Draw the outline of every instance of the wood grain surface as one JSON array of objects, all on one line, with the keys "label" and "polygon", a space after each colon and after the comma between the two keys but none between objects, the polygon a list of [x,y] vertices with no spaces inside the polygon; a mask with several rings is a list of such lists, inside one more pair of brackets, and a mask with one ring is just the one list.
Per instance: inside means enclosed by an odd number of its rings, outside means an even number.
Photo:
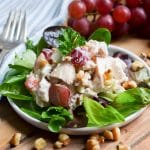
[{"label": "wood grain surface", "polygon": [[[34,140],[37,138],[42,137],[46,139],[48,143],[48,145],[45,150],[53,150],[53,144],[57,139],[58,134],[53,134],[49,132],[44,131],[34,127],[23,120],[16,114],[10,106],[5,98],[4,97],[0,103],[0,150],[32,150],[33,148]],[[150,150],[150,145],[149,147],[150,141],[150,107],[148,107],[141,116],[131,123],[122,128],[121,129],[121,137],[119,141],[115,142],[107,142],[103,144],[101,144],[101,150],[116,150],[116,146],[120,141],[130,146],[132,150]],[[146,40],[128,37],[124,38],[123,38],[118,41],[114,41],[111,43],[128,49],[139,55],[141,52],[150,53],[150,40]],[[85,146],[85,142],[87,138],[87,136],[71,136],[71,144],[66,147],[62,148],[62,150],[83,150]],[[9,141],[16,132],[21,132],[23,135],[23,137],[20,145],[16,147],[10,147]]]}]

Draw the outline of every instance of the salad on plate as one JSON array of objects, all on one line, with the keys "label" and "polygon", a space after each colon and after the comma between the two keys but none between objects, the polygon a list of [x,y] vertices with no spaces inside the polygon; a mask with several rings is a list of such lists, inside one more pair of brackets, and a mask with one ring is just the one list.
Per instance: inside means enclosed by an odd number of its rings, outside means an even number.
[{"label": "salad on plate", "polygon": [[58,132],[63,128],[99,127],[102,127],[116,123],[124,122],[125,118],[138,111],[150,103],[150,75],[149,68],[145,67],[140,61],[134,60],[126,54],[120,52],[116,52],[112,54],[109,50],[109,45],[111,38],[109,31],[103,28],[96,30],[87,40],[79,34],[79,33],[68,27],[59,26],[56,26],[45,29],[42,37],[36,45],[29,38],[26,43],[26,49],[20,56],[16,56],[13,63],[9,65],[9,69],[2,84],[0,86],[0,94],[9,98],[24,112],[32,117],[44,122],[48,123],[48,129],[53,132]]}]

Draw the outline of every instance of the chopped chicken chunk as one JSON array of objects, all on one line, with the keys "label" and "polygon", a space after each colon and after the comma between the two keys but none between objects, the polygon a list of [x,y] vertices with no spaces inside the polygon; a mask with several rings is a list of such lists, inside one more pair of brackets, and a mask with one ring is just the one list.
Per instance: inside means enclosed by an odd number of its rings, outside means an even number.
[{"label": "chopped chicken chunk", "polygon": [[103,57],[107,57],[108,56],[108,52],[106,43],[104,42],[99,42],[94,40],[90,40],[86,43],[85,47],[86,45],[88,47],[88,51],[93,55]]},{"label": "chopped chicken chunk", "polygon": [[42,101],[47,102],[49,101],[49,89],[51,85],[50,82],[48,82],[45,78],[44,76],[39,83],[39,87],[37,91],[37,95],[39,96]]},{"label": "chopped chicken chunk", "polygon": [[51,72],[50,76],[53,77],[63,80],[64,82],[70,85],[71,83],[72,85],[76,77],[76,74],[74,66],[70,63],[66,62],[63,63],[59,64],[58,64],[56,68]]}]

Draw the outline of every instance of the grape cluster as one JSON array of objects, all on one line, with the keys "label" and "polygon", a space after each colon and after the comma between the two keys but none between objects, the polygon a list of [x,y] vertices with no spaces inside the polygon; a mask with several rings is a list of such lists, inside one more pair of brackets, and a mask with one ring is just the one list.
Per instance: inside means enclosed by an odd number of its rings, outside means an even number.
[{"label": "grape cluster", "polygon": [[68,25],[70,26],[84,36],[87,37],[94,31],[98,28],[102,28],[101,27],[109,29],[112,33],[113,37],[119,37],[125,34],[130,33],[136,33],[146,38],[150,38],[150,0],[123,0],[125,1],[119,0],[74,0],[69,4],[68,9],[69,17],[68,21]]}]

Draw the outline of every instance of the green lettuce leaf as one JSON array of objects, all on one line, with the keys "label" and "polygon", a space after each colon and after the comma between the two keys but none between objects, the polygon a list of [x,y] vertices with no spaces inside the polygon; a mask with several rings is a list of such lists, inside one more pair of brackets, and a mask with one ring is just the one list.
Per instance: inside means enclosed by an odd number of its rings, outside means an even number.
[{"label": "green lettuce leaf", "polygon": [[90,127],[101,127],[115,123],[121,122],[124,121],[124,117],[114,108],[113,107],[108,105],[107,107],[103,107],[101,104],[96,101],[93,100],[89,98],[84,96],[83,99],[83,103],[86,113],[88,119],[88,123],[87,126]]},{"label": "green lettuce leaf", "polygon": [[9,77],[6,79],[5,79],[3,83],[12,83],[20,81],[25,80],[26,76],[26,74],[20,74],[13,76]]},{"label": "green lettuce leaf", "polygon": [[31,69],[35,66],[34,65],[36,59],[36,55],[33,51],[29,50],[25,50],[27,51],[23,52],[21,56],[16,56],[14,61],[14,65],[21,66],[26,68]]},{"label": "green lettuce leaf", "polygon": [[44,48],[47,48],[47,44],[44,39],[43,37],[42,37],[37,44],[33,44],[33,41],[29,39],[27,39],[27,40],[25,44],[26,44],[26,49],[29,49],[35,52],[37,56],[42,52],[40,51]]},{"label": "green lettuce leaf", "polygon": [[125,117],[126,117],[135,112],[139,110],[143,107],[150,103],[150,89],[142,88],[132,88],[134,89],[130,89],[121,93],[117,95],[115,99],[112,103],[111,105],[115,108]]},{"label": "green lettuce leaf", "polygon": [[21,110],[27,114],[34,118],[42,121],[42,118],[40,113],[34,110],[32,110],[22,107]]},{"label": "green lettuce leaf", "polygon": [[92,39],[92,40],[103,41],[107,43],[107,45],[109,45],[111,41],[111,33],[108,29],[104,28],[100,28],[98,29],[92,33],[90,37],[89,36],[89,40]]},{"label": "green lettuce leaf", "polygon": [[57,132],[55,133],[59,132],[66,123],[66,121],[64,117],[57,115],[55,116],[52,117],[54,118],[51,118],[48,124],[48,129],[52,132]]},{"label": "green lettuce leaf", "polygon": [[41,115],[43,119],[47,122],[48,122],[48,127],[50,131],[55,132],[59,132],[62,127],[68,122],[72,120],[73,118],[72,114],[66,109],[60,106],[54,107],[55,106],[51,107],[53,106],[49,107],[46,111],[42,112],[42,115]]},{"label": "green lettuce leaf", "polygon": [[25,88],[22,82],[17,82],[19,83],[10,83],[12,84],[8,83],[4,83],[0,85],[0,94],[4,96],[6,96],[13,99],[20,100],[33,100],[33,98],[28,92]]}]

